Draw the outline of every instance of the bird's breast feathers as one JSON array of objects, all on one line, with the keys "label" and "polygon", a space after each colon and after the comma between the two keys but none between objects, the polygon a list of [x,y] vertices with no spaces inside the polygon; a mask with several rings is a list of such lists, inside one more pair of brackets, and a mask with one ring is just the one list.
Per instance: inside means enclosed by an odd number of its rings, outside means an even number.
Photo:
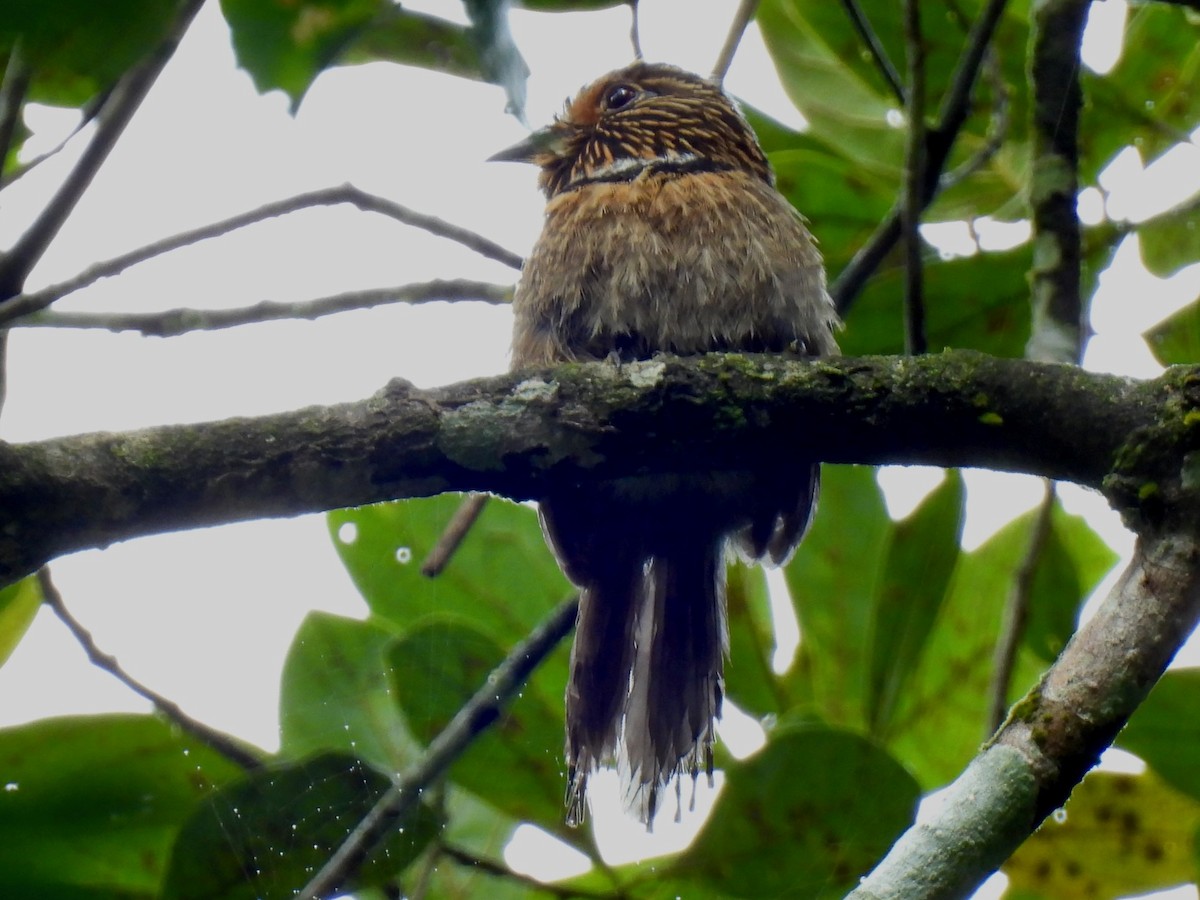
[{"label": "bird's breast feathers", "polygon": [[826,294],[821,260],[811,236],[796,213],[774,189],[749,173],[725,171],[676,175],[651,173],[630,181],[589,184],[554,197],[547,205],[545,230],[530,259],[515,301],[514,365],[543,364],[570,358],[604,357],[629,337],[633,355],[646,355],[660,350],[690,355],[715,349],[781,350],[811,334],[828,333],[832,311]]}]

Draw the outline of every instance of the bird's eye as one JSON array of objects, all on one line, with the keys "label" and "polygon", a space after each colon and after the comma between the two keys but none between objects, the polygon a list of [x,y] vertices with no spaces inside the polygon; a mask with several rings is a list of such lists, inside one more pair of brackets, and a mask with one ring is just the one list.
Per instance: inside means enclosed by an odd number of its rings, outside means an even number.
[{"label": "bird's eye", "polygon": [[611,110],[615,110],[620,109],[630,104],[637,96],[637,92],[633,87],[623,84],[619,84],[609,89],[604,97],[604,104],[606,109]]}]

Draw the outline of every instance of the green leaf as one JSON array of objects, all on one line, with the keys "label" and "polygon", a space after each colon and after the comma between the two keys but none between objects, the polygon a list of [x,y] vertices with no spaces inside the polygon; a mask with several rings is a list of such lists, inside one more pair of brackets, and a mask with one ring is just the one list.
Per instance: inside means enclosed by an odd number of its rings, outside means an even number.
[{"label": "green leaf", "polygon": [[332,66],[381,60],[417,66],[457,76],[489,81],[504,87],[512,110],[519,116],[523,110],[528,70],[507,29],[507,4],[498,0],[471,0],[467,5],[473,22],[469,28],[435,16],[406,10],[385,0],[222,0],[222,7],[230,27],[239,64],[250,73],[259,92],[282,88],[289,96],[294,111],[319,73]]},{"label": "green leaf", "polygon": [[[390,779],[347,754],[327,753],[309,759],[267,767],[213,793],[184,826],[175,847],[164,891],[167,900],[222,900],[290,898],[307,883],[390,786]],[[442,823],[428,807],[419,804],[411,818],[398,823],[367,860],[347,889],[383,884],[405,868],[436,835]]]},{"label": "green leaf", "polygon": [[946,595],[950,579],[960,554],[964,496],[962,480],[957,471],[950,470],[942,484],[907,518],[895,526],[887,551],[873,606],[865,704],[869,730],[876,735],[888,732],[899,700],[917,668]]},{"label": "green leaf", "polygon": [[1200,362],[1200,298],[1198,300],[1174,313],[1147,331],[1144,336],[1156,359],[1163,365],[1190,364]]},{"label": "green leaf", "polygon": [[323,750],[344,750],[383,771],[397,771],[413,760],[419,748],[407,731],[391,693],[387,670],[387,653],[397,634],[375,620],[359,621],[321,612],[310,613],[298,629],[283,667],[280,702],[281,755],[295,759],[312,755]]},{"label": "green leaf", "polygon": [[819,243],[828,271],[836,272],[845,267],[853,254],[870,236],[891,208],[895,198],[895,186],[873,174],[854,161],[827,149],[812,139],[805,139],[802,144],[787,150],[777,150],[769,156],[776,173],[778,189],[806,219]]},{"label": "green leaf", "polygon": [[[483,860],[500,861],[518,823],[468,792],[449,785],[446,790],[444,804],[447,823],[441,837],[443,842]],[[512,879],[498,878],[482,867],[460,862],[443,855],[429,875],[427,896],[433,898],[460,898],[466,900],[484,896],[490,900],[527,900],[530,892],[527,886]]]},{"label": "green leaf", "polygon": [[[435,613],[462,616],[505,647],[524,637],[571,590],[542,539],[534,510],[496,498],[491,499],[444,572],[432,580],[420,574],[419,567],[463,498],[459,495],[443,495],[435,498],[405,501],[331,512],[328,521],[339,554],[373,613],[403,630],[427,615]],[[337,536],[354,533],[349,543]]]},{"label": "green leaf", "polygon": [[1089,184],[1120,149],[1131,144],[1137,147],[1145,160],[1153,159],[1175,144],[1185,140],[1200,121],[1200,92],[1197,88],[1197,74],[1200,69],[1200,30],[1188,10],[1170,4],[1150,3],[1135,6],[1127,23],[1122,58],[1107,76],[1094,76],[1083,70],[1082,84],[1087,103],[1081,123],[1081,177]]},{"label": "green leaf", "polygon": [[[1023,356],[1030,329],[1028,274],[1031,258],[1028,244],[1014,250],[946,260],[926,259],[924,290],[927,338],[930,349],[937,352],[944,348],[975,349],[997,356],[1016,358]],[[869,283],[846,317],[847,327],[839,339],[844,353],[852,356],[903,353],[903,269],[894,267],[881,271]]]},{"label": "green leaf", "polygon": [[1138,776],[1093,771],[1075,790],[1065,808],[1065,817],[1048,819],[1003,866],[1011,891],[1046,898],[1083,898],[1107,900],[1173,887],[1196,880],[1198,872],[1193,841],[1200,819],[1200,807],[1195,800],[1177,794],[1149,773]]},{"label": "green leaf", "polygon": [[1200,668],[1182,668],[1167,671],[1117,737],[1117,745],[1138,755],[1171,786],[1200,801]]},{"label": "green leaf", "polygon": [[[822,466],[821,502],[812,528],[783,572],[799,619],[802,638],[796,662],[785,681],[790,695],[804,699],[803,706],[832,723],[854,728],[864,727],[862,700],[866,693],[865,661],[872,603],[881,562],[893,526],[871,467]],[[848,538],[847,523],[853,523],[853,539]]]},{"label": "green leaf", "polygon": [[[832,176],[842,181],[841,190],[852,188],[852,180],[877,180],[885,189],[871,200],[889,207],[899,192],[906,128],[901,111],[903,105],[851,23],[842,4],[805,2],[801,0],[764,0],[756,13],[768,48],[790,97],[809,121],[809,139],[823,144],[839,155],[849,174]],[[1005,147],[941,198],[932,219],[972,218],[1019,202],[1024,167],[1027,96],[1024,62],[1028,35],[1027,15],[1011,3],[993,37],[994,61],[1006,89],[1007,129]],[[969,29],[982,11],[982,2],[969,2],[951,7],[927,6],[920,25],[926,56],[926,87],[930,114],[941,107],[966,44]],[[975,155],[985,144],[998,93],[991,77],[980,77],[974,87],[973,114],[966,121],[948,161],[950,169]],[[862,0],[858,4],[901,80],[905,69],[903,7],[890,0]],[[833,235],[823,238],[831,261],[840,262],[861,245],[861,239],[843,247]],[[819,216],[802,208],[822,232]],[[853,206],[842,207],[842,215],[856,215]]]},{"label": "green leaf", "polygon": [[0,591],[0,665],[4,664],[29,628],[39,609],[43,599],[36,576],[30,576]]},{"label": "green leaf", "polygon": [[[975,551],[961,554],[945,602],[924,651],[922,663],[900,699],[889,736],[888,747],[928,791],[945,784],[956,776],[975,754],[987,734],[994,649],[1014,575],[1027,550],[1035,513],[1030,512],[1008,524]],[[1026,648],[1020,649],[1009,689],[1009,703],[1024,694],[1036,681],[1044,665]]]},{"label": "green leaf", "polygon": [[230,27],[238,64],[249,73],[260,93],[280,88],[288,95],[294,110],[318,74],[333,63],[352,38],[368,26],[372,19],[387,7],[385,0],[221,0],[222,11]]},{"label": "green leaf", "polygon": [[804,4],[796,0],[768,0],[759,5],[756,14],[766,44],[789,96],[808,121],[815,137],[841,149],[848,157],[858,160],[862,169],[898,185],[904,153],[904,131],[889,123],[888,116],[899,105],[876,81],[847,63],[829,42],[848,30],[843,28],[831,33],[813,22],[814,13],[831,4]]},{"label": "green leaf", "polygon": [[912,777],[881,748],[859,735],[823,727],[791,725],[774,731],[762,752],[726,771],[726,782],[707,825],[693,845],[670,868],[668,875],[686,878],[736,897],[842,897],[878,860],[912,821],[920,792]]},{"label": "green leaf", "polygon": [[760,716],[784,711],[778,681],[772,669],[774,642],[769,596],[764,572],[761,568],[737,564],[727,568],[727,595],[730,650],[726,668],[726,693],[731,700],[751,715]]},{"label": "green leaf", "polygon": [[157,898],[174,838],[193,807],[217,786],[241,774],[236,766],[203,745],[151,716],[118,715],[53,719],[0,731],[0,779],[5,787],[0,797],[0,883],[8,897],[101,898]]},{"label": "green leaf", "polygon": [[7,63],[15,43],[20,43],[20,54],[33,75],[26,99],[62,106],[80,106],[112,86],[122,74],[148,54],[165,34],[175,12],[176,4],[168,0],[107,0],[103,4],[79,0],[6,0],[0,7],[0,72]]},{"label": "green leaf", "polygon": [[1170,277],[1183,268],[1200,260],[1200,199],[1194,196],[1191,201],[1174,210],[1156,216],[1137,226],[1136,231],[1140,239],[1142,261],[1153,274],[1162,277]]},{"label": "green leaf", "polygon": [[628,0],[517,0],[516,7],[543,12],[568,12],[607,9],[617,6],[627,5]]},{"label": "green leaf", "polygon": [[[565,777],[562,755],[563,730],[561,706],[565,685],[565,657],[548,677],[540,671],[517,698],[451,768],[450,780],[489,802],[509,817],[535,821],[549,830],[563,832],[563,796]],[[445,617],[426,619],[395,644],[389,655],[393,692],[415,737],[427,744],[446,727],[470,697],[487,683],[488,674],[505,658],[506,650],[467,620]],[[566,657],[565,646],[557,654]]]},{"label": "green leaf", "polygon": [[1050,529],[1037,560],[1031,592],[1028,618],[1024,639],[1027,647],[1046,662],[1053,662],[1075,630],[1080,608],[1091,592],[1117,561],[1118,556],[1090,527],[1082,517],[1068,515],[1057,502],[1051,513]]},{"label": "green leaf", "polygon": [[386,7],[372,22],[371,26],[357,33],[339,58],[339,62],[354,64],[382,60],[421,67],[475,80],[484,80],[484,70],[479,54],[479,48],[470,28],[430,15],[404,10],[398,5]]}]

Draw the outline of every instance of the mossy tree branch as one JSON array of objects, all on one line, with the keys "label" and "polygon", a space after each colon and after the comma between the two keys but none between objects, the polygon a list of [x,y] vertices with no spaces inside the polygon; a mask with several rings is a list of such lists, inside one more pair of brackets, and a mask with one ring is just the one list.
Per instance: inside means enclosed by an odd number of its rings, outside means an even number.
[{"label": "mossy tree branch", "polygon": [[1134,558],[1095,616],[1077,632],[1035,689],[1013,708],[1001,730],[950,787],[936,814],[909,829],[874,871],[850,895],[851,900],[882,900],[886,898],[955,898],[967,896],[1007,859],[1052,811],[1064,804],[1072,789],[1092,767],[1149,692],[1200,617],[1200,528],[1192,517],[1182,516],[1165,529],[1149,528],[1141,535]]},{"label": "mossy tree branch", "polygon": [[830,462],[967,465],[1038,474],[1102,489],[1135,520],[1159,522],[1196,490],[1187,470],[1200,441],[1200,371],[1179,367],[1147,383],[1084,372],[1075,367],[996,359],[969,351],[916,359],[882,357],[804,361],[789,358],[716,355],[694,359],[663,358],[629,365],[573,364],[550,371],[523,372],[424,391],[398,380],[364,401],[267,416],[112,434],[89,434],[25,444],[0,444],[0,582],[10,583],[61,554],[159,532],[455,491],[488,491],[520,500],[539,497],[552,484],[583,478],[683,469],[774,464],[797,453]]}]

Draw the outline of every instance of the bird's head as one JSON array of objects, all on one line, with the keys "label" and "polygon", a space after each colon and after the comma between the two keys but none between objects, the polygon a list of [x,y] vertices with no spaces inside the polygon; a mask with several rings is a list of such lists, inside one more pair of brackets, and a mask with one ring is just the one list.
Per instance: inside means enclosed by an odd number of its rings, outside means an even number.
[{"label": "bird's head", "polygon": [[609,74],[584,87],[550,126],[531,135],[528,139],[493,156],[492,160],[531,162],[541,168],[539,184],[548,197],[591,183],[630,181],[647,171],[675,172],[743,170],[772,183],[771,169],[748,123],[718,84],[673,66],[638,62]]}]

